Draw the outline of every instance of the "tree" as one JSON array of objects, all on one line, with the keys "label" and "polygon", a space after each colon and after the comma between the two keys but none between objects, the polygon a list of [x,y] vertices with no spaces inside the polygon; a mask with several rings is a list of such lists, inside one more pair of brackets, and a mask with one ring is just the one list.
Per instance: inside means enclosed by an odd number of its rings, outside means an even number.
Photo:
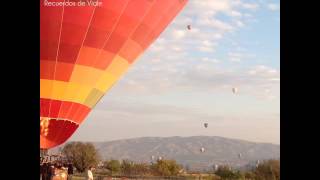
[{"label": "tree", "polygon": [[239,171],[235,171],[235,172],[231,170],[231,168],[227,166],[219,166],[218,170],[214,173],[219,176],[223,179],[238,179],[242,178],[242,176],[240,172]]},{"label": "tree", "polygon": [[181,166],[176,163],[176,161],[172,160],[158,160],[156,164],[152,165],[152,169],[154,170],[155,174],[163,176],[174,176],[178,175],[179,171],[182,169]]},{"label": "tree", "polygon": [[120,172],[120,168],[121,166],[119,161],[117,160],[109,160],[111,161],[106,161],[104,167],[110,171],[111,171],[111,175],[118,174]]},{"label": "tree", "polygon": [[121,171],[122,174],[125,175],[131,175],[133,174],[133,170],[134,164],[132,161],[127,160],[123,160],[120,167]]},{"label": "tree", "polygon": [[269,160],[260,164],[255,170],[255,175],[257,180],[280,180],[280,161],[278,160]]},{"label": "tree", "polygon": [[78,171],[83,172],[90,166],[95,166],[98,164],[100,157],[98,153],[93,144],[89,143],[76,142],[72,142],[67,144],[63,147],[62,152],[69,161],[71,161]]},{"label": "tree", "polygon": [[255,173],[250,171],[246,172],[244,174],[245,179],[249,180],[253,180],[257,178],[255,178]]},{"label": "tree", "polygon": [[190,167],[187,163],[187,165],[185,165],[185,169],[188,173],[190,171]]},{"label": "tree", "polygon": [[148,164],[144,163],[136,163],[138,164],[134,164],[133,167],[133,173],[136,175],[145,175],[150,174],[150,169]]}]

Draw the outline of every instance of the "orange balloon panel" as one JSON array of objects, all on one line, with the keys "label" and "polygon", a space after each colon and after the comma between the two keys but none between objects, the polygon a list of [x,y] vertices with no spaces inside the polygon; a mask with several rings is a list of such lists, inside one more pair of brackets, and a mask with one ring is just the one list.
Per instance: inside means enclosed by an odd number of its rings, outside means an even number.
[{"label": "orange balloon panel", "polygon": [[40,80],[40,142],[41,148],[47,149],[54,147],[63,143],[72,135],[95,105],[129,67],[146,49],[160,34],[181,10],[185,5],[188,0],[99,0],[100,6],[94,6],[87,4],[83,6],[78,5],[79,0],[68,1],[73,3],[63,6],[64,0],[40,0]]}]

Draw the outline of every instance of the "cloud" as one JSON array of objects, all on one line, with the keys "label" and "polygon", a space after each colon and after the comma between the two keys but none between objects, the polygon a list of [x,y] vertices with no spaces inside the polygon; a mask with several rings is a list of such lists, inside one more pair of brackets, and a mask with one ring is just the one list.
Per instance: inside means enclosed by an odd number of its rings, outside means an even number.
[{"label": "cloud", "polygon": [[[249,127],[260,128],[261,132],[270,135],[265,137],[277,136],[278,130],[263,128],[269,126],[270,121],[278,123],[278,116],[270,118],[269,114],[260,113],[266,109],[274,114],[278,112],[276,107],[268,108],[259,111],[251,108],[258,108],[269,102],[278,102],[280,94],[280,70],[269,65],[256,65],[255,56],[244,49],[230,35],[253,22],[255,14],[260,7],[259,3],[249,3],[242,0],[190,0],[185,8],[151,46],[105,96],[97,106],[88,119],[97,123],[85,123],[82,127],[84,131],[86,126],[95,126],[96,132],[82,132],[86,138],[102,138],[101,133],[108,137],[117,139],[129,137],[155,135],[163,136],[166,129],[166,135],[193,135],[202,120],[210,120],[217,128],[211,131],[213,135],[263,139],[255,130],[246,135],[240,133],[246,131]],[[232,115],[232,110],[246,110],[244,104],[248,103],[251,110],[241,114]],[[169,96],[174,93],[179,94],[185,93],[182,103]],[[248,99],[263,100],[264,103],[250,106]],[[240,95],[234,97],[231,91],[231,87],[238,87]],[[196,103],[197,99],[202,106],[209,109],[198,108]],[[232,43],[236,43],[232,49],[224,48]],[[219,102],[211,97],[219,98],[220,95],[224,95]],[[214,102],[227,103],[224,107]],[[118,130],[123,128],[125,132],[119,134]],[[212,98],[213,100],[205,104],[206,100]],[[187,30],[187,25],[191,25],[191,30]],[[170,102],[172,104],[166,104],[162,101]],[[241,106],[233,105],[237,103]]]},{"label": "cloud", "polygon": [[252,10],[256,10],[260,7],[259,6],[257,3],[242,3],[241,6],[246,9]]},{"label": "cloud", "polygon": [[237,17],[242,17],[242,13],[241,13],[238,11],[237,11],[234,10],[230,12],[230,16]]},{"label": "cloud", "polygon": [[[229,114],[224,116],[211,114],[196,108],[186,108],[170,105],[166,105],[123,102],[118,100],[99,103],[97,107],[90,114],[87,120],[82,124],[77,132],[73,135],[72,140],[101,141],[146,136],[190,136],[199,135],[220,136],[244,139],[253,141],[257,141],[279,143],[278,137],[279,135],[279,114],[271,113],[266,113],[261,116],[247,115],[241,117]],[[204,121],[209,123],[210,131],[202,131]]]},{"label": "cloud", "polygon": [[173,38],[179,39],[184,37],[186,33],[186,31],[184,30],[173,30],[172,33]]},{"label": "cloud", "polygon": [[273,68],[268,67],[263,65],[257,65],[248,72],[251,75],[262,75],[267,77],[271,76],[275,77],[273,76],[278,76],[280,75],[278,70],[277,70]]},{"label": "cloud", "polygon": [[236,47],[235,50],[236,51],[232,51],[228,53],[228,57],[229,61],[234,62],[240,62],[244,60],[252,59],[252,58],[256,56],[253,54],[247,53],[246,50],[240,47]]},{"label": "cloud", "polygon": [[203,52],[213,52],[214,50],[215,44],[214,44],[211,42],[207,40],[206,40],[202,42],[200,47],[198,47],[199,50]]},{"label": "cloud", "polygon": [[218,63],[221,61],[217,59],[211,59],[207,57],[204,57],[199,60],[205,63]]},{"label": "cloud", "polygon": [[202,25],[212,28],[214,28],[219,31],[224,32],[228,32],[234,29],[233,28],[230,24],[229,24],[220,20],[216,19],[212,19],[208,17],[204,17],[206,18],[203,18],[198,21],[200,25]]},{"label": "cloud", "polygon": [[195,11],[201,10],[209,12],[223,12],[230,11],[232,8],[231,4],[229,0],[202,0],[200,1],[196,0],[192,0],[194,1],[190,1],[189,6],[195,9]]},{"label": "cloud", "polygon": [[236,22],[235,20],[235,24],[239,27],[243,27],[244,25],[244,23],[242,21],[238,20]]},{"label": "cloud", "polygon": [[[187,54],[190,52],[196,52],[214,55],[216,49],[224,39],[228,33],[236,31],[244,26],[247,18],[241,15],[248,13],[243,11],[243,6],[248,7],[249,5],[237,0],[202,0],[200,1],[194,0],[189,2],[186,8],[178,16],[155,43],[150,47],[149,52],[155,53],[149,58],[154,59],[154,57],[163,56],[167,58],[179,60],[189,58]],[[222,14],[229,16],[230,18],[226,19],[222,19],[218,15]],[[187,30],[186,25],[191,25],[191,30]],[[183,55],[181,52],[187,52]]]},{"label": "cloud", "polygon": [[271,3],[267,5],[267,8],[272,11],[279,11],[280,9],[280,5],[279,4]]},{"label": "cloud", "polygon": [[[157,65],[149,65],[145,62],[140,62],[150,68],[138,69],[134,68],[128,72],[126,79],[118,83],[114,88],[114,94],[121,96],[133,95],[138,96],[157,96],[167,94],[173,92],[186,92],[186,91],[199,93],[216,92],[228,92],[234,86],[238,87],[242,93],[253,97],[272,100],[279,98],[280,76],[280,70],[264,65],[258,65],[246,68],[236,69],[220,67],[221,61],[210,57],[204,57],[197,59],[180,56],[185,58],[180,59],[162,60],[156,61]],[[275,96],[273,99],[269,96]],[[149,63],[154,63],[150,61]]]}]

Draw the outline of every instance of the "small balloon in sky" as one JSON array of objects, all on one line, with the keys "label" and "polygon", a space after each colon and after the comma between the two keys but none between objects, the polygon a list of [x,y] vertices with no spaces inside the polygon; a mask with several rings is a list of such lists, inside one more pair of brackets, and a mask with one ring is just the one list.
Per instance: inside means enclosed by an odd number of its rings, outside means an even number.
[{"label": "small balloon in sky", "polygon": [[235,95],[238,91],[238,88],[234,87],[233,86],[232,91]]},{"label": "small balloon in sky", "polygon": [[214,166],[214,170],[217,171],[219,166],[216,164]]},{"label": "small balloon in sky", "polygon": [[204,127],[207,128],[208,127],[208,123],[204,123]]},{"label": "small balloon in sky", "polygon": [[202,154],[205,150],[205,148],[203,146],[200,150],[201,153],[202,151]]}]

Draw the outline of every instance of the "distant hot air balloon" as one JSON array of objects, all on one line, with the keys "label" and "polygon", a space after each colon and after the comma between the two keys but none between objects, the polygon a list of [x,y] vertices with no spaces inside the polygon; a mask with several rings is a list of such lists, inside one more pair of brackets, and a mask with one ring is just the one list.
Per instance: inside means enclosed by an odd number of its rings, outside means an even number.
[{"label": "distant hot air balloon", "polygon": [[238,91],[238,89],[234,87],[233,86],[232,91],[235,95]]},{"label": "distant hot air balloon", "polygon": [[260,164],[260,160],[257,160],[256,162],[256,166],[257,168]]},{"label": "distant hot air balloon", "polygon": [[[92,109],[102,97],[117,81],[127,70],[133,63],[156,39],[187,3],[188,0],[100,0],[100,6],[49,6],[45,4],[46,0],[40,0],[40,124],[41,128],[40,137],[40,148],[45,149],[54,147],[63,143],[72,135]],[[52,0],[55,4],[64,3],[65,0]]]},{"label": "distant hot air balloon", "polygon": [[205,148],[203,146],[200,150],[201,153],[205,152]]},{"label": "distant hot air balloon", "polygon": [[190,30],[191,30],[191,25],[187,25],[187,29]]},{"label": "distant hot air balloon", "polygon": [[214,171],[217,171],[219,167],[216,163],[214,166]]},{"label": "distant hot air balloon", "polygon": [[207,128],[208,127],[208,123],[204,123],[204,127]]}]

